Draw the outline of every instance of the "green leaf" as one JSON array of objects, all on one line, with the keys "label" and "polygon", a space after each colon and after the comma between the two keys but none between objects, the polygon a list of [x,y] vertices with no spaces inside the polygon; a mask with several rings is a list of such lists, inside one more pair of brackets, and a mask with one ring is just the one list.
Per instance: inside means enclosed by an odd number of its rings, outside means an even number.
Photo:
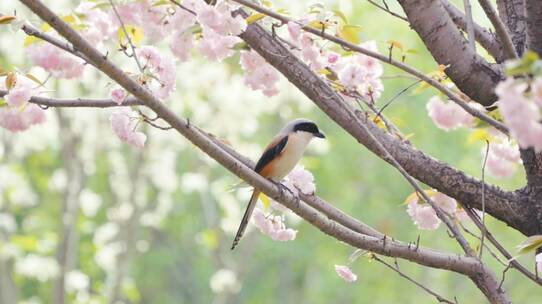
[{"label": "green leaf", "polygon": [[10,242],[23,250],[28,251],[34,251],[37,249],[38,245],[38,240],[35,236],[27,235],[12,235],[10,239]]},{"label": "green leaf", "polygon": [[[531,73],[532,68],[539,59],[538,54],[532,51],[527,51],[522,58],[510,61],[507,62],[505,67],[506,74],[509,76],[516,76]],[[540,64],[536,64],[537,68]]]},{"label": "green leaf", "polygon": [[247,24],[251,24],[260,20],[266,17],[266,15],[261,13],[257,13],[250,15],[246,20]]},{"label": "green leaf", "polygon": [[270,204],[270,200],[269,198],[266,194],[262,193],[260,193],[259,198],[266,209],[268,209],[269,208],[271,203]]},{"label": "green leaf", "polygon": [[359,44],[361,40],[360,39],[360,33],[363,29],[359,26],[355,25],[344,25],[339,29],[338,33],[337,33],[339,37],[345,40],[354,44]]},{"label": "green leaf", "polygon": [[2,98],[0,98],[0,107],[2,107],[7,106],[7,102]]},{"label": "green leaf", "polygon": [[25,75],[26,77],[40,85],[43,85],[43,82],[38,79],[37,77],[30,73],[26,73]]},{"label": "green leaf", "polygon": [[[129,25],[125,25],[126,32],[127,32],[130,39],[134,45],[138,46],[141,42],[144,36],[143,33],[143,29],[140,27]],[[125,32],[122,27],[118,29],[118,39],[120,44],[124,44],[128,43],[125,33]]]},{"label": "green leaf", "polygon": [[525,254],[532,251],[536,250],[537,248],[542,246],[542,235],[535,235],[527,238],[527,239],[517,246],[518,252],[520,254]]},{"label": "green leaf", "polygon": [[337,10],[332,10],[332,12],[333,12],[335,16],[339,17],[344,23],[344,24],[348,24],[347,18],[341,11]]}]

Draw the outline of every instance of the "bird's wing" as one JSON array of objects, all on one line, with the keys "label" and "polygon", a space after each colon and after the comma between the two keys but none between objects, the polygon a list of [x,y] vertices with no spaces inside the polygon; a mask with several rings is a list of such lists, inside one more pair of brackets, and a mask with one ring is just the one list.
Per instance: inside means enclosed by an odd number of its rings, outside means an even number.
[{"label": "bird's wing", "polygon": [[286,145],[288,141],[288,136],[281,136],[272,141],[268,146],[258,161],[254,170],[261,174],[263,170],[270,162],[278,157],[283,150]]}]

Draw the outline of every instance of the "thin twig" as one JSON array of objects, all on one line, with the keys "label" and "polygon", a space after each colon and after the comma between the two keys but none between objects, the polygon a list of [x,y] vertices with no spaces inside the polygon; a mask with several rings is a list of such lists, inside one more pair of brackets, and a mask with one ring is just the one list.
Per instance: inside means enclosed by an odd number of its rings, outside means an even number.
[{"label": "thin twig", "polygon": [[278,20],[284,23],[295,22],[301,26],[303,30],[325,39],[333,42],[343,47],[344,49],[354,51],[372,57],[396,67],[410,74],[427,83],[443,93],[452,101],[459,105],[467,112],[481,120],[486,122],[505,134],[508,134],[508,128],[502,123],[494,119],[488,115],[468,105],[463,99],[437,80],[430,77],[410,66],[381,54],[364,48],[344,40],[336,36],[322,32],[321,30],[301,24],[294,20],[273,11],[265,8],[246,0],[231,0],[268,16]]},{"label": "thin twig", "polygon": [[405,17],[398,14],[390,10],[387,6],[385,2],[385,0],[382,0],[385,5],[386,6],[383,6],[379,4],[372,0],[366,0],[370,3],[376,7],[384,11],[397,18],[406,22],[409,22],[409,20]]},{"label": "thin twig", "polygon": [[382,112],[396,99],[411,88],[417,84],[421,82],[421,80],[417,80],[405,88],[403,89],[395,95],[387,102],[383,105],[377,114],[377,117],[381,116]]},{"label": "thin twig", "polygon": [[504,47],[504,49],[507,59],[513,59],[518,57],[516,52],[511,38],[503,22],[493,7],[491,3],[487,0],[478,0],[485,13],[490,20],[494,27],[496,32]]},{"label": "thin twig", "polygon": [[470,209],[468,206],[462,205],[463,208],[469,217],[478,228],[479,230],[484,232],[486,237],[505,258],[510,262],[511,266],[518,270],[521,273],[534,282],[542,286],[542,279],[537,276],[527,269],[516,260],[496,239],[488,229],[482,224],[481,220],[471,207]]},{"label": "thin twig", "polygon": [[487,160],[489,152],[490,144],[488,140],[486,140],[486,147],[485,152],[482,169],[481,175],[482,181],[482,192],[481,196],[482,210],[482,224],[484,228],[481,232],[481,244],[479,253],[479,257],[481,260],[483,251],[485,235],[485,231],[487,230],[485,226],[485,170],[487,162]]},{"label": "thin twig", "polygon": [[372,258],[378,262],[379,262],[395,272],[402,277],[406,279],[415,285],[419,287],[431,295],[435,297],[438,301],[442,303],[455,304],[455,302],[448,300],[442,296],[441,296],[437,293],[433,291],[429,288],[420,283],[413,278],[403,272],[399,269],[398,265],[397,263],[395,267],[385,261],[381,259],[377,256],[373,254]]},{"label": "thin twig", "polygon": [[[132,41],[132,40],[119,13],[118,12],[114,3],[113,0],[109,0],[109,4],[110,3],[115,14],[121,26],[123,32],[130,46],[132,51],[132,55],[134,58],[140,72],[144,74],[144,69],[140,62],[136,53],[136,48]],[[123,47],[122,44],[121,47]]]},{"label": "thin twig", "polygon": [[[509,264],[505,262],[491,249],[491,247],[486,244],[483,244],[483,245],[487,250],[501,265],[506,266]],[[460,226],[466,233],[479,240],[481,240],[481,237],[477,235],[469,229],[459,221],[459,224]]]}]

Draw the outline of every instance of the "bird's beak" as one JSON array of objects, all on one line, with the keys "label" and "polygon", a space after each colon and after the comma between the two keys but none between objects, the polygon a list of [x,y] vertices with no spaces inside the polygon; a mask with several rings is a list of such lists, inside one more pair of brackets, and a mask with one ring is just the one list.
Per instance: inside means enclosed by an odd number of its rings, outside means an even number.
[{"label": "bird's beak", "polygon": [[315,133],[314,136],[320,138],[326,138],[326,136],[321,132],[317,132],[319,133]]}]

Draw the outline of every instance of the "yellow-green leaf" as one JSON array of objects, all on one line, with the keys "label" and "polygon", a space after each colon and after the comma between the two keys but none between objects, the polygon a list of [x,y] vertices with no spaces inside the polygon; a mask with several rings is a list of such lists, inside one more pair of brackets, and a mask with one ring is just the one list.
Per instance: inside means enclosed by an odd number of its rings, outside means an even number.
[{"label": "yellow-green leaf", "polygon": [[34,36],[27,36],[24,41],[24,47],[27,47],[32,44],[39,41],[41,39],[39,39]]},{"label": "yellow-green leaf", "polygon": [[363,29],[359,26],[353,25],[343,25],[339,30],[337,34],[339,37],[345,40],[354,44],[359,44],[361,40],[360,39],[360,33]]},{"label": "yellow-green leaf", "polygon": [[202,245],[212,250],[217,248],[219,243],[218,236],[216,231],[212,229],[207,229],[198,234],[198,241],[200,241]]},{"label": "yellow-green leaf", "polygon": [[520,254],[525,254],[534,250],[542,246],[542,235],[535,235],[527,238],[527,239],[517,246],[518,252]]},{"label": "yellow-green leaf", "polygon": [[23,250],[28,251],[33,251],[37,249],[38,245],[38,240],[36,237],[28,235],[12,235],[10,238],[10,242]]},{"label": "yellow-green leaf", "polygon": [[25,75],[26,77],[40,85],[43,85],[43,82],[38,79],[37,77],[30,73],[26,73]]},{"label": "yellow-green leaf", "polygon": [[260,193],[260,194],[259,198],[266,209],[268,209],[270,206],[270,201],[269,197],[265,194],[264,193]]},{"label": "yellow-green leaf", "polygon": [[337,10],[332,10],[333,14],[338,17],[345,23],[343,24],[347,24],[348,23],[347,18],[341,11]]},{"label": "yellow-green leaf", "polygon": [[[408,204],[414,201],[418,201],[418,203],[422,203],[423,201],[423,200],[419,198],[419,196],[417,192],[413,192],[406,198],[403,204],[404,205]],[[429,197],[431,197],[437,193],[435,190],[431,189],[428,189],[423,191],[426,193]]]},{"label": "yellow-green leaf", "polygon": [[476,129],[472,131],[469,135],[467,139],[467,144],[472,144],[479,141],[485,142],[486,140],[489,141],[491,140],[491,136],[487,130],[486,128],[479,128],[481,129]]},{"label": "yellow-green leaf", "polygon": [[399,49],[402,51],[404,50],[403,46],[399,41],[395,40],[388,40],[387,42],[391,47]]},{"label": "yellow-green leaf", "polygon": [[267,16],[261,13],[256,13],[251,15],[246,19],[247,24],[251,24],[260,20]]},{"label": "yellow-green leaf", "polygon": [[[140,44],[144,36],[143,33],[143,29],[140,27],[130,25],[126,25],[125,28],[128,35],[133,44],[137,46]],[[118,39],[120,44],[124,44],[128,43],[124,30],[121,28],[119,28],[118,33]]]},{"label": "yellow-green leaf", "polygon": [[7,106],[7,102],[2,98],[0,98],[0,107],[2,107]]},{"label": "yellow-green leaf", "polygon": [[15,16],[5,15],[4,16],[0,16],[0,25],[10,24],[12,22],[17,18]]}]

